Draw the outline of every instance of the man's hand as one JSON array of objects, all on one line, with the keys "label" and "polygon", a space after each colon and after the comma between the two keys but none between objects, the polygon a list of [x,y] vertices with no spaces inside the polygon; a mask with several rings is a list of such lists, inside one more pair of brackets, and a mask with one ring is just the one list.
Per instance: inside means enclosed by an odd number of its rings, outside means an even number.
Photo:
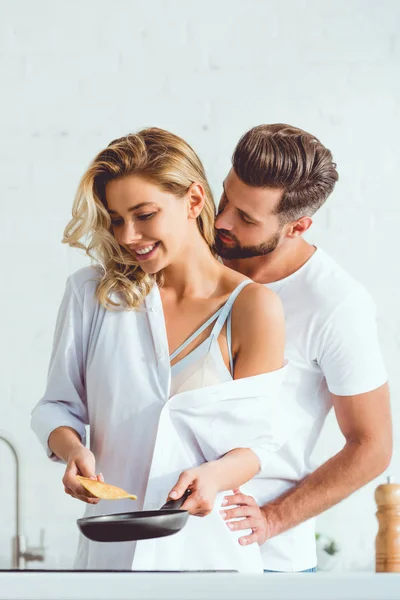
[{"label": "man's hand", "polygon": [[[227,520],[227,526],[233,531],[252,529],[252,534],[239,538],[240,545],[248,545],[254,543],[261,545],[269,538],[269,529],[267,519],[265,515],[257,504],[255,500],[252,496],[245,495],[241,493],[240,489],[233,489],[234,494],[230,496],[225,496],[223,503],[224,508],[220,513],[226,522]],[[234,508],[225,508],[232,505],[239,505]],[[229,521],[235,518],[242,519],[238,521]]]},{"label": "man's hand", "polygon": [[205,516],[212,512],[214,506],[217,492],[219,491],[216,482],[214,463],[210,462],[197,467],[184,471],[179,477],[177,482],[169,494],[167,499],[179,499],[189,487],[191,493],[187,500],[183,504],[182,509],[189,511],[190,514],[197,516]]}]

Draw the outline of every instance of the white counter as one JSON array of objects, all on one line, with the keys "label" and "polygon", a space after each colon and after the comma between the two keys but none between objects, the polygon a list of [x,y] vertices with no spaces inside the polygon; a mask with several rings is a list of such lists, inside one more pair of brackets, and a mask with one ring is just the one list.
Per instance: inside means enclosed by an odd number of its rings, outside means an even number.
[{"label": "white counter", "polygon": [[286,574],[240,575],[236,573],[163,573],[107,572],[75,572],[5,571],[0,573],[0,600],[215,600],[392,600],[400,600],[400,574],[353,573],[336,575],[323,573],[309,574]]}]

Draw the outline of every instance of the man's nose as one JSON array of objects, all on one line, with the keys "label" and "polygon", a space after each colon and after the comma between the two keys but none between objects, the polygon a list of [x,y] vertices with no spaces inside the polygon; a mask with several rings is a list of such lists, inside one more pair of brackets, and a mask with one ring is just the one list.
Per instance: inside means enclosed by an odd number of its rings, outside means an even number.
[{"label": "man's nose", "polygon": [[221,214],[216,217],[215,226],[216,229],[221,229],[229,231],[232,230],[233,226],[232,222],[229,216],[229,215],[224,212],[221,213]]}]

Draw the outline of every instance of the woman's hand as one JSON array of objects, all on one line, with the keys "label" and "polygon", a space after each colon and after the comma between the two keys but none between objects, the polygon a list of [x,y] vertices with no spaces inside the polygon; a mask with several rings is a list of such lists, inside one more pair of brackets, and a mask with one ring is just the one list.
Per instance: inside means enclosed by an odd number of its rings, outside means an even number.
[{"label": "woman's hand", "polygon": [[181,498],[184,493],[187,489],[191,489],[191,494],[182,506],[182,510],[188,510],[189,513],[196,516],[206,516],[213,510],[215,502],[216,495],[219,490],[218,479],[215,472],[214,463],[210,462],[184,471],[180,476],[176,484],[170,492],[167,498],[175,500]]},{"label": "woman's hand", "polygon": [[66,470],[62,481],[64,485],[65,493],[84,502],[91,504],[96,504],[101,500],[93,497],[79,482],[75,477],[79,475],[90,478],[95,480],[104,481],[102,474],[96,475],[95,472],[95,458],[93,454],[88,448],[81,446],[81,447],[73,449],[68,457]]}]

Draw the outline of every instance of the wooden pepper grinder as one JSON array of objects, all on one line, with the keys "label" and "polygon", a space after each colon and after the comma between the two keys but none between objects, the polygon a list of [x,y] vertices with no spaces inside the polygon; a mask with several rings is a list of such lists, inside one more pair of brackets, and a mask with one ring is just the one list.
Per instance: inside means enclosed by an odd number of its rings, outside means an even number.
[{"label": "wooden pepper grinder", "polygon": [[375,493],[375,499],[378,509],[376,514],[379,524],[379,528],[376,540],[376,572],[400,572],[400,484],[395,484],[392,477],[387,477],[387,483],[377,486]]}]

